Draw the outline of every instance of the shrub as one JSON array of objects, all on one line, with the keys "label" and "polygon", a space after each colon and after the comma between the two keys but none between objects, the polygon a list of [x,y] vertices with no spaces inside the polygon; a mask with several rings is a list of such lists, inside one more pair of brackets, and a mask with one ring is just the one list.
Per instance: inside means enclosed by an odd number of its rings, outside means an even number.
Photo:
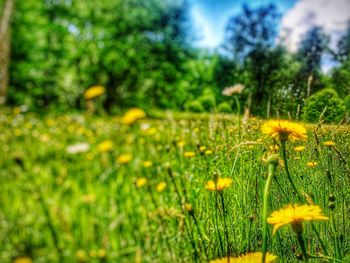
[{"label": "shrub", "polygon": [[345,97],[344,101],[345,107],[345,111],[348,113],[350,113],[350,95],[349,95]]},{"label": "shrub", "polygon": [[216,103],[215,96],[210,94],[207,94],[200,96],[199,99],[198,99],[206,111],[209,111],[214,108]]},{"label": "shrub", "polygon": [[223,102],[219,104],[218,107],[218,112],[223,113],[230,113],[232,112],[232,108],[229,102]]},{"label": "shrub", "polygon": [[205,110],[202,104],[199,100],[195,100],[191,101],[186,104],[186,108],[188,111],[195,112],[204,112]]},{"label": "shrub", "polygon": [[303,119],[306,121],[318,121],[323,111],[325,110],[323,117],[324,122],[337,122],[341,120],[343,116],[345,109],[344,103],[339,97],[336,91],[332,89],[324,89],[309,97],[305,102],[305,105],[303,113]]}]

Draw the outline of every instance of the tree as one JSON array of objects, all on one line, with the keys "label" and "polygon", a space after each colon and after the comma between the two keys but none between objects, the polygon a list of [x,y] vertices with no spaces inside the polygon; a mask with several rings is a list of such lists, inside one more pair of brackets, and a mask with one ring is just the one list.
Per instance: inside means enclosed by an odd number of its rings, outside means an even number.
[{"label": "tree", "polygon": [[[275,40],[278,33],[277,26],[280,16],[275,6],[271,4],[269,6],[252,9],[245,5],[243,7],[243,13],[230,19],[226,28],[226,32],[224,46],[227,51],[229,51],[232,56],[244,70],[248,71],[251,80],[249,83],[245,83],[250,91],[247,101],[247,106],[254,114],[261,114],[262,108],[264,107],[263,103],[270,89],[266,84],[272,69],[280,62],[270,59],[271,51],[275,45]],[[254,106],[252,103],[254,100]]]},{"label": "tree", "polygon": [[306,89],[306,97],[310,97],[311,93],[323,88],[322,83],[320,83],[321,67],[322,57],[328,47],[329,37],[326,35],[321,27],[315,26],[308,31],[304,36],[300,43],[297,55],[298,60],[301,62],[302,66],[299,73],[299,79],[303,82],[301,83]]},{"label": "tree", "polygon": [[10,47],[11,43],[10,38],[10,23],[14,8],[15,0],[6,0],[3,5],[2,12],[0,19],[0,105],[6,101],[6,93],[9,80],[9,68],[10,52],[11,48]]}]

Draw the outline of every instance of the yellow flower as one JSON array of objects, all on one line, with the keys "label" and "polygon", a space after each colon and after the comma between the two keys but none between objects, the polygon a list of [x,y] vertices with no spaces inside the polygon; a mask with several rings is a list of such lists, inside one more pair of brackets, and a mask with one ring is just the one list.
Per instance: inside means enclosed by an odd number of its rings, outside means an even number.
[{"label": "yellow flower", "polygon": [[308,161],[307,166],[311,168],[315,167],[318,163],[319,162],[309,162]]},{"label": "yellow flower", "polygon": [[218,178],[217,185],[214,184],[216,183],[212,180],[208,181],[205,187],[207,190],[212,191],[222,191],[226,188],[231,186],[232,184],[232,179],[228,178]]},{"label": "yellow flower", "polygon": [[132,159],[132,155],[130,154],[124,154],[120,155],[117,159],[117,163],[121,164],[125,164],[129,163]]},{"label": "yellow flower", "polygon": [[87,194],[89,195],[85,195],[81,197],[81,201],[84,203],[92,203],[96,201],[96,196],[93,194]]},{"label": "yellow flower", "polygon": [[185,152],[184,155],[184,157],[189,158],[191,158],[195,156],[195,152]]},{"label": "yellow flower", "polygon": [[304,146],[298,146],[294,148],[295,153],[296,152],[300,152],[304,150],[305,150],[306,147]]},{"label": "yellow flower", "polygon": [[99,152],[107,152],[111,151],[111,150],[113,147],[113,142],[111,140],[107,140],[103,142],[99,144],[98,144],[97,148]]},{"label": "yellow flower", "polygon": [[206,150],[205,153],[205,155],[209,155],[213,153],[212,150]]},{"label": "yellow flower", "polygon": [[80,249],[76,252],[76,256],[77,262],[86,262],[88,257],[87,253],[84,250]]},{"label": "yellow flower", "polygon": [[206,146],[200,146],[199,149],[200,152],[204,152],[206,150]]},{"label": "yellow flower", "polygon": [[153,162],[148,160],[149,161],[144,161],[143,163],[143,167],[148,168],[152,166],[153,164]]},{"label": "yellow flower", "polygon": [[185,210],[189,212],[193,211],[193,207],[190,203],[186,203],[185,206]]},{"label": "yellow flower", "polygon": [[166,182],[162,181],[164,182],[160,182],[157,186],[156,188],[157,192],[163,192],[165,189],[167,185]]},{"label": "yellow flower", "polygon": [[99,96],[105,93],[105,88],[102,86],[93,86],[91,87],[85,91],[84,96],[84,97],[86,100],[90,100],[91,99]]},{"label": "yellow flower", "polygon": [[332,141],[326,141],[328,142],[324,142],[324,146],[328,147],[332,147],[335,146],[336,143]]},{"label": "yellow flower", "polygon": [[[219,259],[212,260],[208,263],[228,263],[226,262],[235,263],[261,263],[262,257],[262,253],[260,252],[256,252],[254,253],[249,253],[236,257],[229,257],[229,261],[227,257],[226,257]],[[268,252],[267,251],[265,263],[272,263],[276,261],[278,257]]]},{"label": "yellow flower", "polygon": [[146,117],[146,113],[142,109],[136,108],[132,108],[127,111],[122,118],[122,122],[125,124],[129,125],[134,123],[134,122],[138,120]]},{"label": "yellow flower", "polygon": [[20,257],[16,258],[13,262],[14,263],[31,263],[33,262],[31,258],[29,257]]},{"label": "yellow flower", "polygon": [[186,142],[185,144],[185,141],[179,141],[177,144],[179,148],[180,146],[180,148],[185,146]]},{"label": "yellow flower", "polygon": [[272,151],[278,151],[279,150],[279,146],[276,144],[272,145],[268,148]]},{"label": "yellow flower", "polygon": [[301,140],[303,141],[307,139],[306,130],[306,128],[300,124],[284,120],[272,120],[268,121],[263,124],[261,129],[262,133],[272,137],[280,140],[281,141],[286,141],[289,139],[292,141]]},{"label": "yellow flower", "polygon": [[303,221],[324,220],[328,220],[328,217],[324,216],[321,212],[322,212],[320,207],[316,205],[306,205],[308,204],[303,205],[293,204],[272,213],[270,217],[267,220],[268,223],[274,225],[273,234],[281,227],[284,225],[292,224],[293,229],[299,229]]},{"label": "yellow flower", "polygon": [[148,181],[147,178],[143,177],[142,178],[138,178],[135,183],[136,187],[139,188],[140,188],[147,184]]}]

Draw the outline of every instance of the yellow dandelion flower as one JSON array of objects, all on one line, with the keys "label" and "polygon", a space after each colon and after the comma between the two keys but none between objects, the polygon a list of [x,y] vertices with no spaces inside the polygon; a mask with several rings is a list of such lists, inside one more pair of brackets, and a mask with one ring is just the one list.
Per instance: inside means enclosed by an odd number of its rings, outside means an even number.
[{"label": "yellow dandelion flower", "polygon": [[146,117],[146,113],[142,109],[136,108],[132,108],[127,111],[122,118],[122,122],[125,124],[129,125],[134,123],[136,121],[140,119],[142,119]]},{"label": "yellow dandelion flower", "polygon": [[14,263],[31,263],[34,261],[29,257],[20,257],[16,258],[13,262]]},{"label": "yellow dandelion flower", "polygon": [[311,168],[313,168],[319,163],[314,161],[312,162],[307,162],[307,166]]},{"label": "yellow dandelion flower", "polygon": [[262,133],[272,137],[280,140],[281,141],[287,141],[288,139],[292,141],[302,140],[303,141],[307,139],[306,130],[306,129],[303,125],[296,123],[284,120],[271,120],[269,121],[268,121],[263,124],[261,129]]},{"label": "yellow dandelion flower", "polygon": [[222,191],[226,188],[231,186],[232,184],[232,179],[228,178],[218,178],[217,184],[215,186],[215,182],[212,180],[208,181],[206,185],[205,186],[206,189],[210,191]]},{"label": "yellow dandelion flower", "polygon": [[328,147],[332,147],[336,145],[336,143],[332,141],[326,141],[328,142],[324,142],[324,146]]},{"label": "yellow dandelion flower", "polygon": [[112,150],[113,146],[113,142],[111,140],[107,140],[97,145],[97,148],[99,152],[108,152]]},{"label": "yellow dandelion flower", "polygon": [[117,163],[121,164],[125,164],[129,163],[132,159],[132,155],[130,154],[123,154],[117,157]]},{"label": "yellow dandelion flower", "polygon": [[147,184],[148,181],[147,178],[143,177],[142,178],[138,178],[135,183],[136,187],[139,188],[140,188]]},{"label": "yellow dandelion flower", "polygon": [[189,158],[191,158],[195,156],[195,152],[188,151],[190,152],[185,152],[184,155],[184,157]]},{"label": "yellow dandelion flower", "polygon": [[316,205],[306,205],[308,204],[303,205],[293,204],[294,205],[289,205],[277,211],[274,211],[271,215],[267,220],[268,223],[274,226],[273,231],[273,235],[281,227],[285,225],[291,224],[294,230],[299,229],[303,221],[326,220],[329,218],[323,215],[320,207]]},{"label": "yellow dandelion flower", "polygon": [[185,210],[189,212],[193,211],[193,207],[190,203],[186,203],[185,206]]},{"label": "yellow dandelion flower", "polygon": [[204,152],[206,150],[206,146],[200,146],[199,149],[200,152]]},{"label": "yellow dandelion flower", "polygon": [[84,250],[80,249],[76,252],[76,258],[78,262],[86,262],[88,258],[88,256],[86,252]]},{"label": "yellow dandelion flower", "polygon": [[148,168],[152,166],[153,164],[153,162],[149,160],[143,162],[143,167]]},{"label": "yellow dandelion flower", "polygon": [[298,146],[293,149],[295,152],[300,152],[306,149],[306,147],[304,146]]},{"label": "yellow dandelion flower", "polygon": [[90,100],[91,99],[99,96],[105,93],[105,88],[102,86],[93,86],[91,87],[85,91],[84,96],[84,97],[86,100]]},{"label": "yellow dandelion flower", "polygon": [[166,182],[162,181],[164,182],[160,182],[156,187],[157,192],[163,192],[165,189],[167,185]]},{"label": "yellow dandelion flower", "polygon": [[179,148],[180,146],[180,148],[185,146],[186,145],[185,141],[179,141],[177,144]]},{"label": "yellow dandelion flower", "polygon": [[[260,252],[257,252],[253,253],[249,253],[236,257],[229,257],[229,259],[226,257],[218,259],[212,260],[208,263],[228,263],[226,262],[235,263],[261,263],[262,257],[262,253]],[[276,261],[277,260],[277,256],[274,255],[268,252],[267,251],[265,263],[272,263]]]},{"label": "yellow dandelion flower", "polygon": [[209,155],[213,153],[212,150],[206,150],[205,153],[205,155]]}]

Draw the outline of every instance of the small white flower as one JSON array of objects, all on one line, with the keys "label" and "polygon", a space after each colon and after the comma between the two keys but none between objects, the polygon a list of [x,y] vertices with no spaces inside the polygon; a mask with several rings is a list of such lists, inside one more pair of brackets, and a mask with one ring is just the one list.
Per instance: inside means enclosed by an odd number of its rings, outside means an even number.
[{"label": "small white flower", "polygon": [[83,153],[88,151],[90,147],[90,144],[86,143],[78,143],[76,144],[67,146],[66,151],[70,154],[74,154]]}]

